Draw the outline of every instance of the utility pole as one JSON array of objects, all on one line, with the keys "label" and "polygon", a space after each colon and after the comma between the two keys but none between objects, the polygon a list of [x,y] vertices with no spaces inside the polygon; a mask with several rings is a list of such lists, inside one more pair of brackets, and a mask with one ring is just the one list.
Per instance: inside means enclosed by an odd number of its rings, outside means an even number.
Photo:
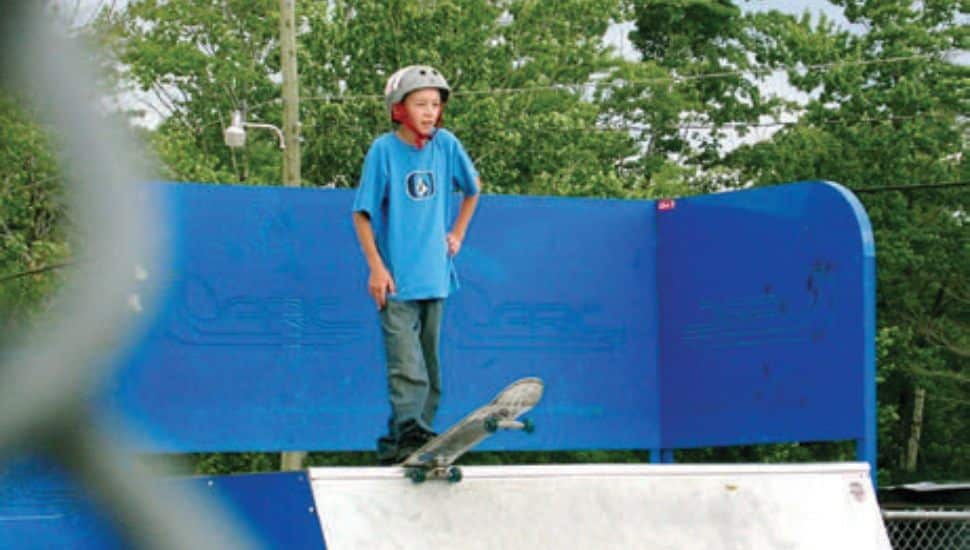
[{"label": "utility pole", "polygon": [[[295,0],[280,0],[280,47],[282,78],[283,118],[283,132],[286,146],[284,151],[283,174],[283,182],[285,186],[299,187],[301,183],[300,154],[299,89],[296,48]],[[303,451],[283,452],[281,456],[281,471],[301,470],[307,454],[304,450]]]},{"label": "utility pole", "polygon": [[299,81],[297,65],[295,11],[295,0],[280,0],[280,36],[282,83],[283,115],[283,130],[286,146],[284,154],[284,169],[283,180],[285,186],[301,186],[300,151],[299,92]]}]

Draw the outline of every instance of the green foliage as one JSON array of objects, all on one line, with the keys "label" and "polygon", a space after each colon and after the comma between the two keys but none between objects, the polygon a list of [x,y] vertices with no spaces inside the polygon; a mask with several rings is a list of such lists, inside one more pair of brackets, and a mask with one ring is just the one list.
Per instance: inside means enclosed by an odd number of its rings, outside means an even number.
[{"label": "green foliage", "polygon": [[50,297],[60,281],[58,273],[42,269],[67,259],[69,252],[63,229],[63,201],[59,168],[47,135],[21,103],[10,96],[0,95],[0,199],[0,335],[1,339],[29,326],[47,307]]},{"label": "green foliage", "polygon": [[[622,188],[613,165],[635,153],[633,141],[621,131],[605,135],[596,130],[600,110],[583,98],[583,88],[550,89],[531,94],[480,94],[482,90],[544,86],[558,82],[582,84],[610,65],[612,55],[600,39],[612,17],[620,14],[620,0],[570,1],[553,3],[532,1],[415,3],[360,0],[298,3],[303,179],[306,185],[355,186],[364,152],[373,138],[391,128],[381,96],[385,80],[397,67],[418,62],[439,66],[456,89],[447,110],[448,122],[482,167],[483,178],[492,192],[538,192],[572,194],[608,194],[599,188]],[[157,97],[168,116],[153,138],[166,176],[179,180],[272,183],[279,180],[280,158],[269,136],[252,135],[244,152],[234,153],[222,146],[222,132],[233,109],[246,109],[247,119],[281,125],[279,97],[278,9],[275,2],[131,1],[125,11],[99,21],[104,41],[124,68],[118,80]]]},{"label": "green foliage", "polygon": [[[381,97],[385,81],[394,70],[411,62],[437,65],[448,77],[454,91],[446,111],[446,124],[459,135],[477,162],[489,192],[650,198],[662,194],[652,174],[663,170],[664,190],[694,194],[692,170],[680,171],[667,154],[691,152],[676,126],[682,111],[705,112],[707,104],[698,96],[708,85],[669,86],[669,68],[620,61],[601,39],[611,21],[627,16],[630,7],[620,0],[573,0],[553,3],[528,0],[493,2],[446,0],[428,3],[345,0],[298,3],[303,185],[355,186],[366,148],[377,135],[392,128]],[[153,95],[165,119],[150,137],[166,178],[191,181],[276,183],[282,162],[271,136],[253,132],[244,151],[232,152],[222,144],[222,134],[232,110],[244,109],[248,120],[282,125],[279,98],[278,13],[275,1],[250,2],[245,11],[239,1],[137,0],[121,12],[98,19],[98,36],[117,62],[119,86]],[[734,90],[750,85],[737,77],[719,84],[718,91],[734,109]],[[696,72],[726,52],[737,58],[737,49],[718,48],[686,68]],[[643,76],[668,80],[650,89],[626,84]],[[648,135],[629,130],[649,126]]]},{"label": "green foliage", "polygon": [[[755,50],[766,63],[785,65],[790,83],[806,93],[814,93],[798,123],[776,133],[771,140],[736,150],[724,162],[738,170],[740,180],[761,184],[810,179],[828,179],[853,187],[876,190],[884,186],[904,186],[900,191],[859,193],[875,231],[878,273],[880,479],[893,481],[911,478],[966,478],[970,473],[966,441],[970,440],[970,424],[966,420],[970,339],[967,332],[970,297],[966,188],[905,190],[907,185],[968,179],[967,123],[969,67],[949,62],[946,53],[967,43],[967,27],[957,23],[957,13],[967,8],[956,0],[918,4],[903,1],[841,2],[850,21],[866,24],[868,31],[860,35],[838,30],[824,19],[814,25],[807,16],[799,19],[772,13],[749,18],[759,35]],[[902,471],[916,387],[926,388],[928,396],[922,435],[924,443],[916,473]],[[834,61],[847,62],[820,70],[804,68]]]},{"label": "green foliage", "polygon": [[[313,53],[302,67],[301,86],[322,101],[308,102],[303,110],[307,180],[355,186],[364,152],[377,134],[391,129],[382,96],[384,83],[393,71],[406,64],[425,63],[439,67],[448,78],[454,92],[446,108],[446,123],[460,137],[479,166],[488,191],[497,193],[606,194],[622,185],[612,165],[634,152],[633,141],[624,133],[596,131],[600,109],[583,97],[583,87],[547,88],[554,83],[583,84],[611,63],[611,54],[598,38],[605,32],[611,15],[618,14],[619,3],[611,0],[547,2],[530,1],[476,2],[443,1],[431,3],[368,1],[337,1],[327,5],[311,4],[304,8],[310,31],[300,39],[305,50]],[[500,88],[510,93],[489,92]]]},{"label": "green foliage", "polygon": [[165,176],[182,181],[275,183],[280,181],[281,161],[276,142],[270,135],[254,132],[243,152],[232,152],[223,143],[223,132],[234,110],[243,110],[248,121],[281,125],[280,91],[275,79],[280,70],[277,38],[279,30],[278,2],[271,0],[223,0],[214,2],[140,0],[129,2],[125,10],[107,14],[98,20],[99,34],[103,45],[114,54],[118,66],[117,82],[131,91],[154,97],[153,107],[166,117],[152,138]]},{"label": "green foliage", "polygon": [[738,23],[741,12],[730,0],[664,0],[636,2],[636,30],[631,33],[631,39],[647,59],[660,59],[667,63],[678,65],[695,54],[708,48],[716,48],[715,44],[736,37],[741,27]]},{"label": "green foliage", "polygon": [[[721,161],[722,153],[729,140],[747,133],[746,123],[757,123],[762,116],[774,113],[785,104],[777,99],[764,97],[753,77],[762,73],[751,52],[755,39],[737,7],[728,0],[636,0],[631,2],[637,28],[629,37],[643,55],[643,62],[617,71],[613,77],[612,98],[607,103],[617,116],[642,132],[639,140],[647,148],[639,166],[648,176],[665,161],[674,156],[682,158],[681,163],[695,166],[703,170],[716,170]],[[711,191],[720,177],[713,177],[706,182],[702,179],[692,181],[693,193]]]},{"label": "green foliage", "polygon": [[850,461],[855,459],[855,443],[850,441],[837,441],[835,442],[807,442],[708,448],[688,449],[676,451],[676,460],[680,462],[713,463],[782,463]]}]

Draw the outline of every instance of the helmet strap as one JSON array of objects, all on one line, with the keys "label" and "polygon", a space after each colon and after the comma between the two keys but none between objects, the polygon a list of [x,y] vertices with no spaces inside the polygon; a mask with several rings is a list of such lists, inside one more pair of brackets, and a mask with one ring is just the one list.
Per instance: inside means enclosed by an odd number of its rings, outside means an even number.
[{"label": "helmet strap", "polygon": [[[425,134],[420,131],[409,116],[402,102],[392,106],[392,121],[402,124],[408,128],[415,136],[415,145],[418,150],[422,149],[426,142],[432,139],[434,133]],[[444,107],[442,105],[442,109],[436,122],[434,127],[441,127],[443,120],[443,111]]]}]

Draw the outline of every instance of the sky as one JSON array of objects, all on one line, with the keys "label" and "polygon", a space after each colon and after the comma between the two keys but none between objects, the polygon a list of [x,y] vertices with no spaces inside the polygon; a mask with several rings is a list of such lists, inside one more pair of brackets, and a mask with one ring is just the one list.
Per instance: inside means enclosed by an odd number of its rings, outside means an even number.
[{"label": "sky", "polygon": [[[813,14],[823,13],[828,17],[846,27],[850,26],[843,16],[841,7],[834,6],[825,0],[740,0],[735,0],[744,12],[755,11],[766,11],[774,9],[786,13],[799,15],[807,11]],[[73,6],[77,4],[79,8],[79,15],[84,19],[89,18],[98,7],[114,5],[119,8],[127,4],[127,0],[59,0],[64,6]]]},{"label": "sky", "polygon": [[[760,12],[774,10],[794,15],[803,15],[806,11],[816,18],[819,14],[823,14],[829,19],[841,27],[848,29],[861,30],[861,27],[850,24],[844,16],[842,8],[831,4],[825,0],[789,0],[785,1],[773,0],[744,0],[740,2],[735,0],[735,3],[740,5],[742,12]],[[633,28],[633,22],[612,25],[603,39],[608,43],[614,44],[621,55],[630,59],[636,59],[636,52],[632,43],[625,37]]]}]

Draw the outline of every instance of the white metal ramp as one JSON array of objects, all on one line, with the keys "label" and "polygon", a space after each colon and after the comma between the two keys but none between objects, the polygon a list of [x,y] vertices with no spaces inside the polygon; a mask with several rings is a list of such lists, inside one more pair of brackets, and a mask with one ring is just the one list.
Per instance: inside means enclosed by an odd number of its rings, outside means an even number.
[{"label": "white metal ramp", "polygon": [[310,470],[313,494],[327,547],[334,550],[368,548],[501,549],[580,549],[603,548],[658,549],[760,549],[891,550],[865,463],[796,465],[620,465],[464,466],[464,480],[456,484],[436,480],[414,485],[398,468],[315,468]]}]

